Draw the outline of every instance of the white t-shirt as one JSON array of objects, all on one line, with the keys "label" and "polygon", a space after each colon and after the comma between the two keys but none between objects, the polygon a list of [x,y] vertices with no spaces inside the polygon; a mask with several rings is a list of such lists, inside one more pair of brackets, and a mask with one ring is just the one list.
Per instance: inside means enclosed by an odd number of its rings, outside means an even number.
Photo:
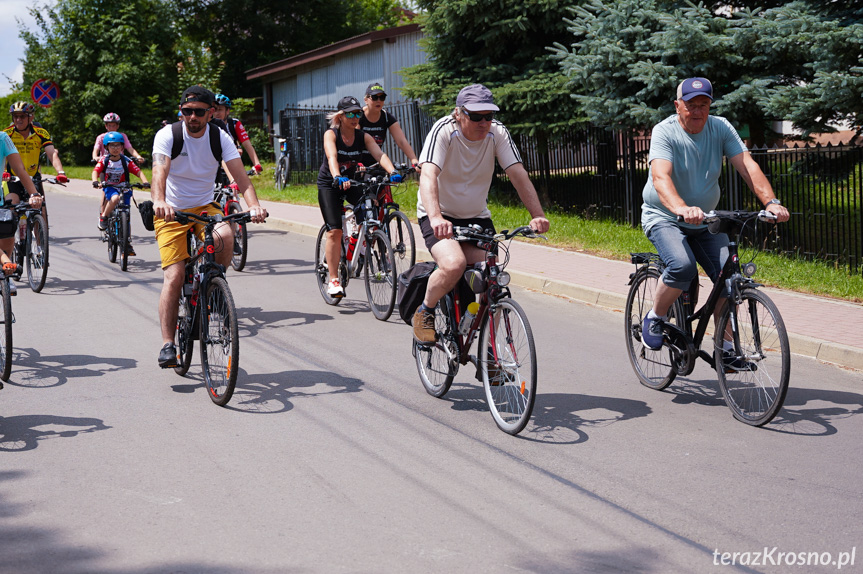
[{"label": "white t-shirt", "polygon": [[[208,124],[202,137],[196,138],[189,136],[184,122],[183,124],[184,145],[179,156],[172,160],[166,184],[166,202],[175,209],[183,210],[205,205],[212,202],[215,186],[215,175],[219,165],[214,156],[210,147],[209,129],[218,129],[222,151],[222,159],[226,162],[240,157],[229,134]],[[171,157],[173,138],[171,124],[157,131],[153,146],[153,154],[162,154]]]},{"label": "white t-shirt", "polygon": [[[498,121],[493,120],[490,131],[484,139],[479,141],[468,140],[460,133],[458,121],[450,115],[437,121],[427,136],[421,153],[418,159],[420,164],[428,162],[438,166],[441,171],[438,177],[439,202],[442,214],[456,219],[491,218],[486,202],[494,171],[495,157],[503,169],[522,162],[521,158],[506,127]],[[421,217],[428,216],[418,192],[417,215]]]}]

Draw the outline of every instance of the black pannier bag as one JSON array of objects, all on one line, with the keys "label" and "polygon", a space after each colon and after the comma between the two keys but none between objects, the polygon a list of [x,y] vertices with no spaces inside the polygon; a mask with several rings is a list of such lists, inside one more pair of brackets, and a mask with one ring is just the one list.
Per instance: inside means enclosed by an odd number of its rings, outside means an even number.
[{"label": "black pannier bag", "polygon": [[149,201],[144,201],[137,205],[141,216],[144,227],[149,231],[154,231],[154,215],[153,202],[148,200]]},{"label": "black pannier bag", "polygon": [[399,314],[403,321],[409,325],[411,324],[414,313],[423,301],[429,277],[436,267],[435,262],[421,262],[416,264],[398,276],[397,306],[398,304]]}]

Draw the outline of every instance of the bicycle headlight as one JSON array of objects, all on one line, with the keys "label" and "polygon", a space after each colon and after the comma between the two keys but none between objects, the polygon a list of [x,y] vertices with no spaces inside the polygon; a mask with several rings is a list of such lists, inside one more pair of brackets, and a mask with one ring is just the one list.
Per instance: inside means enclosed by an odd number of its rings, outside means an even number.
[{"label": "bicycle headlight", "polygon": [[507,286],[510,282],[511,278],[508,272],[503,271],[498,274],[497,279],[498,285],[503,287]]},{"label": "bicycle headlight", "polygon": [[749,262],[742,265],[741,268],[742,273],[747,277],[752,277],[755,273],[757,268],[755,262]]}]

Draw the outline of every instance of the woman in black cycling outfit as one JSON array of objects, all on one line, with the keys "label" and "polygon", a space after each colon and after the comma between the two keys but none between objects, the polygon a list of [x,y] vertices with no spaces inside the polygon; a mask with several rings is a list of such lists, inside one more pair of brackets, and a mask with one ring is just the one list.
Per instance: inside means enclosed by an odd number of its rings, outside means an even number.
[{"label": "woman in black cycling outfit", "polygon": [[324,134],[324,149],[326,158],[320,169],[317,181],[319,204],[328,231],[326,241],[326,259],[329,271],[328,295],[339,298],[344,296],[344,290],[338,279],[337,271],[341,253],[342,235],[342,208],[345,197],[352,203],[356,202],[360,194],[350,192],[350,179],[356,179],[357,172],[362,170],[362,156],[368,154],[391,174],[395,171],[393,164],[371,137],[359,127],[362,110],[358,100],[350,95],[339,100],[337,107],[338,111],[328,116],[330,127]]},{"label": "woman in black cycling outfit", "polygon": [[417,157],[400,126],[397,118],[383,108],[387,96],[381,83],[373,83],[367,87],[364,100],[365,104],[363,108],[364,115],[359,122],[364,131],[373,137],[378,146],[383,147],[389,130],[396,144],[405,155],[412,166],[417,166],[418,162]]}]

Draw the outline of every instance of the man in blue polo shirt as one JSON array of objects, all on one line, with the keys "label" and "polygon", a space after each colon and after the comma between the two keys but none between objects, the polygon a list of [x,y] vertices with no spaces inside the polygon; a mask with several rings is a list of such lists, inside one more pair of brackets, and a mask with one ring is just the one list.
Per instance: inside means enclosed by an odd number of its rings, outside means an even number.
[{"label": "man in blue polo shirt", "polygon": [[[709,115],[713,94],[712,85],[706,78],[688,78],[679,84],[674,104],[677,112],[653,127],[649,156],[649,176],[643,191],[642,226],[647,237],[653,243],[666,266],[654,296],[654,305],[642,322],[642,342],[647,349],[656,350],[662,348],[662,324],[670,307],[697,274],[696,263],[700,264],[712,281],[716,280],[727,256],[727,234],[710,234],[703,223],[704,215],[718,205],[720,194],[718,180],[721,174],[723,156],[728,159],[768,211],[776,215],[780,222],[789,220],[789,212],[774,195],[771,185],[735,130],[725,118]],[[678,223],[677,217],[682,215],[684,222]]]}]

